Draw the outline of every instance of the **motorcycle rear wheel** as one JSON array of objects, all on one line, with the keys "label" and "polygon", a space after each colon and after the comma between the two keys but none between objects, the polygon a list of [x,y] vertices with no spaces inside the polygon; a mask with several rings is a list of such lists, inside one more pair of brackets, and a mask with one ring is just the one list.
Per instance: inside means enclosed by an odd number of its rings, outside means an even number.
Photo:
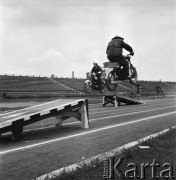
[{"label": "motorcycle rear wheel", "polygon": [[117,84],[112,84],[111,82],[113,78],[114,80],[114,77],[112,73],[113,72],[109,72],[107,79],[105,81],[106,85],[108,89],[108,90],[112,91],[116,90],[117,86]]},{"label": "motorcycle rear wheel", "polygon": [[91,93],[92,92],[92,88],[90,83],[84,83],[84,89],[86,93]]}]

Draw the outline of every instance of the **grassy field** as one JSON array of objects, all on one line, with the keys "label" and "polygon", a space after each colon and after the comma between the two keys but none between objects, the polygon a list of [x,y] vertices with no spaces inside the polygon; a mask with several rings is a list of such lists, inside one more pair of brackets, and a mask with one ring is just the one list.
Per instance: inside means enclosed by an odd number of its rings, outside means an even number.
[{"label": "grassy field", "polygon": [[90,166],[86,166],[86,164],[83,168],[79,168],[74,172],[68,174],[64,173],[59,177],[53,177],[53,180],[97,180],[108,179],[109,176],[112,179],[149,179],[147,180],[156,179],[176,179],[176,168],[176,130],[173,130],[157,138],[145,142],[139,146],[127,151],[127,152],[118,157],[111,158],[111,164],[113,159],[115,164],[119,160],[117,171],[119,175],[114,171],[109,172],[109,165],[107,169],[107,160],[101,163],[95,162]]}]

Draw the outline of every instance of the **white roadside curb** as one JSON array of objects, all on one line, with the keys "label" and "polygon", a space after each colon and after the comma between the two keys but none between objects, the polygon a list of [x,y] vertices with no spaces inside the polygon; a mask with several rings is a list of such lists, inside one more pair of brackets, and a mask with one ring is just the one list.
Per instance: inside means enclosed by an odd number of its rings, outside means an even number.
[{"label": "white roadside curb", "polygon": [[174,127],[166,129],[162,131],[148,136],[133,142],[126,144],[122,146],[109,151],[92,157],[88,159],[86,159],[78,163],[73,164],[66,167],[61,168],[57,170],[51,172],[47,174],[41,176],[35,179],[36,180],[48,180],[54,177],[59,177],[63,172],[66,173],[72,172],[76,170],[77,168],[81,168],[85,165],[90,165],[94,163],[92,162],[103,162],[104,159],[118,155],[119,155],[127,150],[136,146],[144,142],[159,136],[168,132],[171,130],[176,128],[176,126],[174,126]]}]

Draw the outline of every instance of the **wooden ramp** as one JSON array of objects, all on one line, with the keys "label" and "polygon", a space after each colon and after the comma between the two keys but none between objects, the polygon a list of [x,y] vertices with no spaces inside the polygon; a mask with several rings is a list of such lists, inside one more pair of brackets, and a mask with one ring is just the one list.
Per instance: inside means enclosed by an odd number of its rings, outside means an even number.
[{"label": "wooden ramp", "polygon": [[133,99],[120,96],[112,95],[105,95],[107,96],[103,96],[103,106],[105,106],[110,103],[111,104],[112,104],[116,107],[121,105],[122,103],[127,105],[131,105],[142,104],[141,102],[133,100]]},{"label": "wooden ramp", "polygon": [[33,106],[27,108],[14,111],[0,114],[0,135],[6,132],[11,131],[12,133],[12,141],[14,141],[20,138],[22,134],[23,130],[23,126],[30,125],[28,124],[34,123],[41,120],[46,119],[53,116],[57,118],[58,120],[58,124],[62,126],[62,121],[63,121],[71,117],[75,117],[76,118],[81,122],[82,128],[86,128],[85,129],[89,128],[89,124],[88,105],[88,99],[59,99],[57,100]]}]

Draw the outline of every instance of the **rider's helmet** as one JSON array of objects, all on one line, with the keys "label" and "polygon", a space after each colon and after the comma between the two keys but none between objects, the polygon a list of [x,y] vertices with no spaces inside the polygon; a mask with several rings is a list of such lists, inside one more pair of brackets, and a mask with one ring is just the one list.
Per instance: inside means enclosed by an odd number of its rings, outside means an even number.
[{"label": "rider's helmet", "polygon": [[95,62],[93,62],[94,67],[95,65],[99,65]]},{"label": "rider's helmet", "polygon": [[112,40],[115,39],[120,39],[124,40],[125,39],[117,35],[116,36],[112,38]]}]

